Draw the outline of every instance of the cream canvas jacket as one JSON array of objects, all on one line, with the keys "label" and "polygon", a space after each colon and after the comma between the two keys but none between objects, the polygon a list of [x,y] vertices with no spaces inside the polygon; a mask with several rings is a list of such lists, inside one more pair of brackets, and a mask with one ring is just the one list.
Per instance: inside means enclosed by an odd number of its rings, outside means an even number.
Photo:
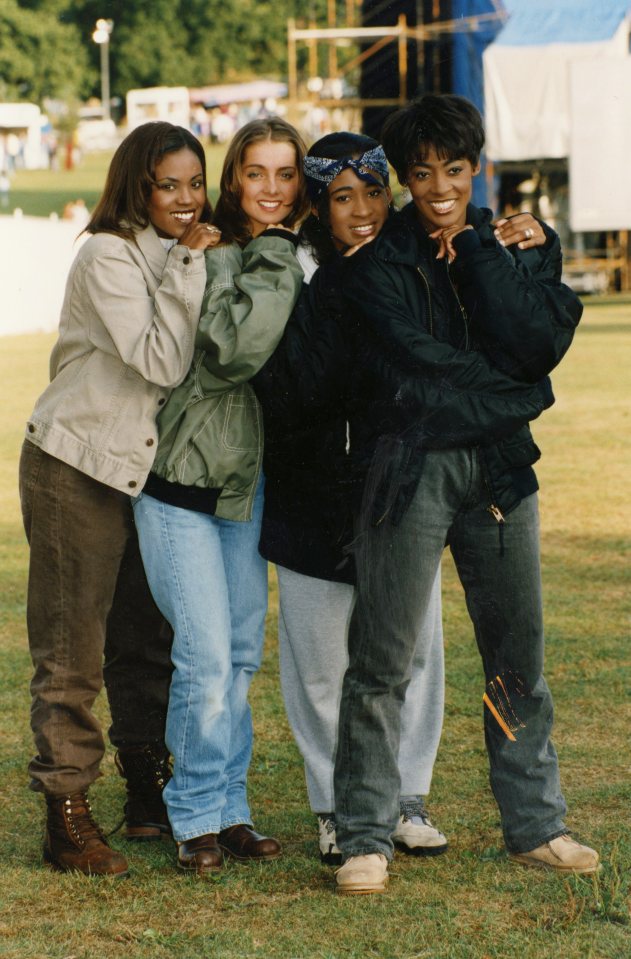
[{"label": "cream canvas jacket", "polygon": [[142,489],[157,450],[156,416],[174,388],[184,379],[190,368],[206,280],[205,253],[177,245],[167,252],[151,225],[135,235],[135,242],[107,233],[94,234],[83,244],[70,270],[59,326],[59,337],[50,359],[50,384],[39,399],[25,429],[27,439],[55,457],[119,491],[134,495]]}]

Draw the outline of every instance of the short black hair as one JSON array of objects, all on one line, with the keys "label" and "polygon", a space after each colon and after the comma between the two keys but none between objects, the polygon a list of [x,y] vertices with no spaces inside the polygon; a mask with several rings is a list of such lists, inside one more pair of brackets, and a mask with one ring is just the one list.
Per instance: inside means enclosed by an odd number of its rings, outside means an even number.
[{"label": "short black hair", "polygon": [[446,160],[468,159],[473,166],[477,166],[485,139],[482,117],[476,107],[468,99],[452,94],[425,94],[411,102],[388,117],[383,126],[381,137],[385,153],[401,184],[405,184],[410,166],[420,160],[425,160],[430,149],[434,148],[439,157]]}]

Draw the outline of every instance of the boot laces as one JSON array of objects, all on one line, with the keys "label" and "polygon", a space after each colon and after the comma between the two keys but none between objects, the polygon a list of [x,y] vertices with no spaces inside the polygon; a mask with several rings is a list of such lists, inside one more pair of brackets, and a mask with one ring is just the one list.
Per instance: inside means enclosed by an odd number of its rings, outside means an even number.
[{"label": "boot laces", "polygon": [[78,793],[65,798],[63,802],[64,815],[69,831],[78,842],[83,845],[92,840],[97,840],[101,842],[106,842],[105,835],[95,821],[89,799],[85,793]]}]

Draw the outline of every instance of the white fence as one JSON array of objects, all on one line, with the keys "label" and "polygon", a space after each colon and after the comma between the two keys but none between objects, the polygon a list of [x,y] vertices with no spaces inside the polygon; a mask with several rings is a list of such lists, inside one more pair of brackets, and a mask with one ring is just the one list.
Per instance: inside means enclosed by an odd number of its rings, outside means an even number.
[{"label": "white fence", "polygon": [[77,240],[78,226],[75,222],[55,221],[40,217],[15,216],[0,216],[0,259],[2,279],[0,286],[0,336],[15,334],[53,331],[57,329],[67,275],[71,264],[82,240]]}]

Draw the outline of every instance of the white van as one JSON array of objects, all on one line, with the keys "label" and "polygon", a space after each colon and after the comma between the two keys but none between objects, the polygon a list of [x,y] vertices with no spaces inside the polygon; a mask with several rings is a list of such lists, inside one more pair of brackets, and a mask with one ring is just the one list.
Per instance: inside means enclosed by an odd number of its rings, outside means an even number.
[{"label": "white van", "polygon": [[164,120],[190,129],[190,104],[188,87],[153,87],[141,89],[132,89],[127,92],[126,98],[127,126],[129,131],[143,123],[154,120]]},{"label": "white van", "polygon": [[78,112],[78,120],[76,132],[76,143],[79,148],[84,151],[110,150],[116,147],[121,140],[115,124],[111,118],[105,117],[101,107],[81,107]]}]

